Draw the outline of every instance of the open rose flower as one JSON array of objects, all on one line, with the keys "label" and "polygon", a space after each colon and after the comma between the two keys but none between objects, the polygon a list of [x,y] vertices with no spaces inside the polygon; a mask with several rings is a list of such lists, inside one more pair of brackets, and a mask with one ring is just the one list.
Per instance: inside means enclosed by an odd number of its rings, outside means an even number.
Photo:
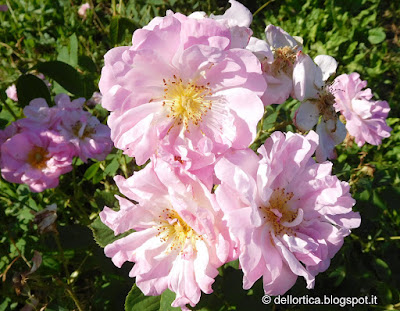
[{"label": "open rose flower", "polygon": [[169,12],[166,17],[155,19],[147,26],[134,32],[131,47],[125,46],[112,49],[105,56],[105,62],[100,81],[100,90],[103,95],[102,106],[111,111],[108,121],[115,146],[136,159],[139,165],[144,164],[156,151],[159,145],[165,143],[172,146],[177,142],[189,141],[196,148],[204,136],[210,139],[212,153],[220,154],[231,148],[246,148],[256,136],[256,127],[263,114],[263,105],[259,97],[263,94],[266,86],[258,59],[249,51],[241,49],[230,49],[231,41],[231,31],[221,23],[210,18],[196,19]]},{"label": "open rose flower", "polygon": [[[336,159],[337,156],[335,146],[342,142],[345,138],[347,133],[345,126],[339,119],[334,107],[335,103],[334,88],[326,82],[329,77],[336,72],[337,64],[336,60],[332,57],[327,55],[319,55],[313,60],[306,54],[300,53],[298,56],[298,64],[294,70],[293,75],[294,88],[295,98],[302,102],[295,114],[294,118],[294,122],[297,128],[303,131],[307,131],[313,129],[316,124],[317,126],[316,130],[319,136],[320,141],[316,151],[316,158],[318,162],[322,162],[328,159]],[[320,117],[322,117],[319,123]]]},{"label": "open rose flower", "polygon": [[276,295],[283,294],[293,286],[298,276],[304,277],[308,288],[313,288],[316,274],[327,269],[331,259],[343,244],[344,237],[350,234],[350,229],[360,226],[360,215],[351,210],[355,202],[350,195],[348,184],[331,175],[332,164],[328,162],[317,164],[311,157],[318,145],[318,136],[312,131],[305,137],[299,134],[275,132],[258,150],[260,158],[250,150],[231,151],[215,164],[216,176],[221,180],[221,185],[216,189],[217,200],[227,220],[232,236],[239,241],[239,261],[244,274],[243,285],[244,289],[248,289],[262,276],[265,294]]},{"label": "open rose flower", "polygon": [[100,214],[101,220],[117,234],[133,229],[136,231],[104,247],[106,256],[111,257],[115,265],[119,267],[126,261],[134,262],[135,264],[129,275],[136,278],[136,284],[145,295],[159,295],[167,288],[176,293],[176,298],[171,305],[187,311],[186,304],[190,304],[193,308],[199,301],[201,292],[212,293],[211,285],[218,274],[217,268],[226,262],[233,259],[235,255],[226,225],[222,220],[222,213],[216,205],[215,197],[199,180],[188,175],[176,175],[175,170],[167,163],[159,160],[156,165],[151,164],[127,179],[117,175],[115,180],[121,192],[128,198],[139,202],[135,204],[124,198],[117,196],[120,206],[120,211],[114,211],[106,206]]},{"label": "open rose flower", "polygon": [[387,126],[385,121],[391,108],[386,101],[376,101],[372,100],[372,93],[370,89],[362,90],[367,86],[367,81],[361,81],[359,73],[351,73],[350,75],[342,74],[335,79],[333,85],[335,100],[335,109],[341,113],[346,118],[346,127],[350,135],[354,136],[357,144],[360,148],[366,142],[375,145],[381,144],[382,139],[390,136],[391,127]]},{"label": "open rose flower", "polygon": [[56,107],[49,107],[45,99],[41,98],[37,98],[31,101],[29,105],[24,108],[25,118],[18,121],[18,126],[30,129],[35,128],[39,129],[44,128],[57,132],[63,136],[66,141],[73,145],[75,151],[74,156],[78,155],[85,163],[89,157],[99,160],[104,160],[112,148],[112,142],[110,138],[110,129],[105,125],[101,124],[99,120],[88,111],[83,110],[84,98],[79,98],[71,101],[68,95],[64,94],[58,94],[55,98]]},{"label": "open rose flower", "polygon": [[252,37],[246,48],[254,53],[260,60],[262,67],[263,75],[267,83],[267,88],[262,97],[263,105],[280,104],[286,101],[293,92],[293,83],[292,78],[294,69],[298,63],[297,58],[298,52],[302,50],[301,39],[297,37],[292,37],[285,31],[279,27],[272,25],[268,25],[265,30],[266,40],[262,40]]},{"label": "open rose flower", "polygon": [[109,127],[101,123],[96,117],[91,115],[89,112],[81,110],[82,111],[74,111],[66,113],[63,113],[62,121],[59,126],[59,131],[65,138],[68,141],[76,148],[76,153],[85,163],[88,158],[94,158],[98,160],[104,160],[111,150],[113,145],[110,136],[110,131]]},{"label": "open rose flower", "polygon": [[71,163],[74,150],[70,146],[60,135],[53,131],[31,129],[33,130],[25,130],[16,134],[3,143],[1,147],[1,171],[3,178],[10,182],[27,184],[32,192],[40,192],[46,189],[57,187],[60,175],[70,171],[72,168]]}]

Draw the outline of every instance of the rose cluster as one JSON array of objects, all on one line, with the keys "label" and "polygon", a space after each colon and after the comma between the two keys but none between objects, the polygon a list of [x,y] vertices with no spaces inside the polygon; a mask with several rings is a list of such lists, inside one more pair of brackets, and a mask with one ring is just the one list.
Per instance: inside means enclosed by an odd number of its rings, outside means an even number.
[{"label": "rose cluster", "polygon": [[[114,145],[142,165],[151,159],[146,167],[129,178],[115,176],[115,181],[123,196],[117,196],[121,210],[116,211],[107,207],[100,213],[101,220],[117,235],[133,229],[132,233],[106,246],[105,253],[119,267],[127,261],[135,263],[129,275],[136,278],[136,284],[145,295],[159,295],[168,288],[177,294],[172,306],[187,310],[187,303],[194,307],[200,300],[201,292],[210,293],[219,267],[230,261],[238,259],[243,273],[243,289],[249,289],[262,276],[265,293],[272,295],[283,294],[293,286],[299,275],[305,279],[308,288],[313,288],[316,275],[328,268],[331,258],[338,252],[350,230],[360,225],[360,215],[351,209],[355,202],[349,192],[349,185],[331,174],[332,163],[324,160],[335,157],[334,147],[344,139],[347,129],[360,146],[365,142],[379,144],[382,138],[389,136],[390,129],[385,122],[389,109],[386,101],[373,101],[371,92],[356,73],[338,76],[332,84],[325,81],[336,71],[337,63],[331,56],[320,55],[313,60],[303,52],[300,38],[292,37],[280,28],[270,25],[266,28],[266,40],[255,39],[249,26],[252,20],[251,12],[237,1],[230,0],[231,6],[222,16],[207,15],[203,12],[196,12],[188,16],[168,11],[165,17],[156,17],[146,26],[133,32],[132,45],[113,48],[106,54],[100,82],[103,107],[111,112],[108,121]],[[265,106],[284,103],[290,96],[301,102],[293,120],[299,131],[309,134],[274,132],[255,153],[249,146],[257,136],[257,124],[263,116]],[[338,112],[345,116],[346,125],[340,122]]]},{"label": "rose cluster", "polygon": [[2,177],[10,182],[27,184],[32,192],[40,192],[46,189],[57,187],[59,180],[59,176],[72,170],[72,158],[77,155],[82,161],[86,162],[88,158],[94,158],[98,160],[103,160],[111,150],[110,129],[105,125],[101,124],[99,120],[88,111],[83,110],[84,97],[71,101],[67,94],[60,94],[55,97],[55,106],[49,107],[45,99],[41,98],[34,99],[24,109],[25,118],[15,121],[4,130],[0,132],[0,141],[1,151],[0,164]]}]

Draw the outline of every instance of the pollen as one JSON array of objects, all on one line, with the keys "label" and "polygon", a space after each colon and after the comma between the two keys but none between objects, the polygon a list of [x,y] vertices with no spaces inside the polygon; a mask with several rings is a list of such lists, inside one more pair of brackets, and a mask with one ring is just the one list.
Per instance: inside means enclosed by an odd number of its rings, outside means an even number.
[{"label": "pollen", "polygon": [[285,225],[292,222],[297,218],[298,214],[297,210],[292,210],[290,206],[290,202],[293,198],[294,194],[291,192],[287,193],[284,188],[276,188],[273,192],[271,196],[267,205],[259,207],[262,216],[264,220],[272,229],[277,235],[281,235],[287,233],[293,233],[291,227]]},{"label": "pollen", "polygon": [[203,118],[212,107],[212,103],[209,98],[212,94],[209,85],[198,85],[193,82],[185,82],[174,75],[173,79],[163,80],[164,84],[164,92],[163,105],[167,111],[167,117],[175,120],[174,125],[183,125],[187,131],[188,130],[189,124],[198,125],[203,121]]},{"label": "pollen", "polygon": [[286,47],[280,47],[275,49],[274,54],[274,61],[271,65],[271,71],[273,75],[276,75],[282,72],[282,71],[288,75],[291,76],[293,71],[293,65],[296,59],[297,50],[297,46],[293,48],[288,46],[284,46]]},{"label": "pollen", "polygon": [[160,216],[159,224],[157,227],[158,234],[157,235],[162,242],[170,243],[168,247],[167,252],[177,251],[181,254],[184,254],[189,248],[192,252],[196,252],[196,241],[203,238],[195,232],[181,217],[175,210],[170,209],[166,208]]},{"label": "pollen", "polygon": [[27,160],[27,161],[32,167],[40,170],[46,167],[46,164],[49,159],[47,150],[41,147],[37,146],[36,146],[28,153]]},{"label": "pollen", "polygon": [[335,120],[337,119],[337,115],[334,108],[335,98],[330,89],[329,85],[328,85],[326,86],[325,86],[319,91],[317,99],[313,100],[316,103],[320,113],[323,117],[325,121],[331,120],[329,119]]}]

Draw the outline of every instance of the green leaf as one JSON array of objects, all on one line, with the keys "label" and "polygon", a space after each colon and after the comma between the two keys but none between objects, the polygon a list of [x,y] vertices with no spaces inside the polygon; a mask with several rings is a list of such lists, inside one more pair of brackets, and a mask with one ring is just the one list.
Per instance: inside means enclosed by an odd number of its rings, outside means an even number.
[{"label": "green leaf", "polygon": [[386,33],[385,33],[383,28],[381,27],[377,27],[379,28],[374,28],[369,30],[368,33],[368,39],[371,44],[378,44],[382,42],[386,39]]},{"label": "green leaf", "polygon": [[161,296],[145,296],[135,284],[131,290],[128,294],[125,301],[125,311],[160,311],[161,301]]},{"label": "green leaf", "polygon": [[76,35],[74,32],[69,38],[69,64],[74,67],[76,67],[78,64],[78,40]]},{"label": "green leaf", "polygon": [[102,222],[99,216],[98,216],[89,227],[92,231],[95,240],[99,246],[104,247],[109,244],[119,239],[128,235],[134,231],[130,230],[122,234],[115,236],[113,231],[108,227],[104,224]]},{"label": "green leaf", "polygon": [[160,307],[160,311],[169,311],[180,310],[180,308],[171,306],[172,302],[175,300],[176,296],[176,294],[168,289],[167,289],[162,293],[161,298]]},{"label": "green leaf", "polygon": [[263,130],[267,130],[273,127],[274,126],[276,121],[279,114],[279,111],[272,111],[270,112],[269,112],[264,120],[263,125]]},{"label": "green leaf", "polygon": [[47,102],[50,107],[51,105],[51,97],[48,89],[45,83],[39,78],[31,74],[27,74],[19,77],[16,84],[17,90],[18,101],[18,105],[22,108],[29,104],[30,101],[36,98],[44,98]]},{"label": "green leaf", "polygon": [[54,80],[58,83],[69,92],[77,96],[82,96],[86,98],[90,98],[93,93],[94,89],[93,82],[85,79],[84,80],[82,75],[78,73],[78,71],[71,66],[63,62],[59,61],[51,61],[47,62],[39,63],[37,67],[38,70]]},{"label": "green leaf", "polygon": [[68,46],[61,46],[57,48],[58,55],[56,60],[64,62],[72,66],[72,67],[76,67],[78,64],[78,40],[76,35],[74,32],[69,38],[69,42]]},{"label": "green leaf", "polygon": [[225,268],[227,267],[231,267],[237,270],[238,268],[239,270],[239,260],[234,260],[232,261],[231,261],[225,264],[224,266]]},{"label": "green leaf", "polygon": [[93,61],[90,57],[85,55],[81,55],[80,57],[79,55],[78,62],[79,66],[83,69],[90,72],[97,72],[97,68],[94,62]]},{"label": "green leaf", "polygon": [[116,173],[120,165],[117,156],[115,156],[111,162],[107,165],[104,171],[104,175],[107,176],[114,176]]},{"label": "green leaf", "polygon": [[85,172],[83,177],[88,180],[92,179],[94,177],[98,170],[100,166],[100,162],[95,162],[97,163],[92,164]]},{"label": "green leaf", "polygon": [[379,258],[375,258],[374,265],[375,270],[377,274],[381,278],[385,280],[389,280],[392,274],[391,270],[389,266],[386,262]]},{"label": "green leaf", "polygon": [[118,16],[116,16],[112,18],[110,25],[110,38],[113,45],[115,45],[122,42],[124,39],[126,31],[128,31],[128,33],[132,34],[133,32],[137,27],[135,23],[131,20],[127,18],[125,18]]}]

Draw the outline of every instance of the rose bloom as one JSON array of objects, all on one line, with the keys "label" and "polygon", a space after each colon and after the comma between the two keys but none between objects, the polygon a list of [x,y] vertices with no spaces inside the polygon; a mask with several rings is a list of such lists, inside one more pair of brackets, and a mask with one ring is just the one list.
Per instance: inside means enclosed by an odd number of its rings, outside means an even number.
[{"label": "rose bloom", "polygon": [[33,129],[25,130],[16,134],[4,142],[1,147],[1,171],[3,178],[10,182],[27,184],[32,192],[40,192],[46,189],[55,187],[60,183],[58,179],[60,175],[70,171],[72,168],[71,163],[74,150],[70,146],[61,136],[54,131]]},{"label": "rose bloom", "polygon": [[249,289],[262,276],[265,294],[282,295],[294,285],[298,276],[304,277],[308,288],[313,288],[316,274],[327,269],[331,259],[342,246],[344,237],[350,234],[350,229],[360,226],[360,215],[351,210],[355,202],[349,192],[349,185],[331,174],[332,163],[328,162],[317,164],[311,157],[318,145],[318,135],[312,131],[305,137],[299,134],[274,132],[258,150],[260,158],[251,149],[228,152],[215,166],[216,176],[222,181],[216,191],[217,200],[225,216],[233,238],[239,242],[239,261],[244,274],[243,285],[244,289]]},{"label": "rose bloom", "polygon": [[[127,179],[120,176],[115,177],[116,184],[127,199],[117,196],[120,206],[120,211],[115,211],[107,207],[100,213],[102,222],[112,229],[116,235],[134,228],[134,232],[106,246],[105,251],[106,256],[111,257],[114,264],[120,268],[126,260],[135,263],[129,275],[136,278],[136,284],[145,295],[159,295],[167,288],[176,293],[176,299],[172,302],[172,307],[180,307],[184,310],[188,310],[185,304],[189,304],[193,307],[199,302],[201,293],[212,293],[211,285],[218,274],[217,268],[226,262],[234,259],[235,255],[226,225],[222,220],[222,213],[216,204],[215,197],[197,178],[187,175],[179,175],[174,168],[167,163],[159,159],[156,163],[152,162],[143,169]],[[139,204],[135,204],[128,199],[135,200]]]},{"label": "rose bloom", "polygon": [[60,94],[55,97],[56,106],[50,108],[44,98],[37,98],[31,101],[29,105],[24,108],[25,119],[18,120],[18,124],[23,127],[30,128],[41,128],[45,127],[50,130],[56,131],[64,137],[65,141],[69,142],[74,147],[75,151],[74,156],[78,155],[85,163],[89,157],[99,160],[104,160],[111,150],[112,146],[112,142],[110,138],[110,129],[105,125],[101,124],[99,120],[88,111],[83,110],[84,98],[79,98],[71,101],[68,95],[64,94]]},{"label": "rose bloom", "polygon": [[243,49],[231,48],[231,31],[224,24],[210,18],[190,18],[178,13],[168,12],[166,17],[153,19],[147,26],[134,32],[131,46],[125,46],[112,49],[106,55],[99,85],[103,97],[102,106],[111,111],[108,121],[111,131],[111,137],[116,147],[135,158],[139,165],[144,164],[156,151],[159,145],[166,144],[181,156],[185,156],[175,144],[189,143],[195,148],[199,148],[205,136],[209,139],[211,152],[216,155],[221,154],[230,148],[240,149],[248,146],[256,136],[256,127],[263,114],[263,105],[259,97],[264,93],[267,84],[262,76],[260,62],[251,52]]},{"label": "rose bloom", "polygon": [[6,93],[7,97],[14,101],[18,101],[17,91],[16,86],[17,85],[13,84],[6,89]]},{"label": "rose bloom", "polygon": [[[253,32],[249,27],[251,23],[253,18],[252,14],[245,6],[238,2],[234,0],[229,0],[231,7],[222,15],[216,15],[210,14],[209,18],[211,18],[217,21],[225,26],[230,30],[231,34],[231,48],[244,48],[246,47]],[[189,15],[190,18],[194,18],[199,19],[207,18],[207,14],[204,12],[198,11]]]},{"label": "rose bloom", "polygon": [[367,86],[367,81],[361,81],[359,73],[351,73],[350,75],[342,74],[335,79],[333,85],[335,100],[335,109],[341,113],[346,118],[346,127],[350,135],[354,136],[357,144],[360,148],[366,142],[375,145],[381,144],[382,139],[390,136],[391,127],[387,126],[385,121],[391,108],[386,101],[376,101],[372,100],[372,93],[370,89],[362,90]]},{"label": "rose bloom", "polygon": [[303,131],[307,131],[313,129],[316,125],[316,131],[319,136],[319,143],[316,152],[316,161],[322,162],[328,159],[336,159],[337,157],[335,146],[339,144],[345,139],[347,132],[345,126],[340,120],[334,108],[335,102],[334,90],[330,84],[326,82],[330,76],[336,72],[337,66],[337,62],[333,57],[326,55],[319,55],[313,60],[306,54],[300,53],[298,56],[298,63],[293,73],[293,77],[295,98],[302,102],[295,114],[293,121],[297,128]]},{"label": "rose bloom", "polygon": [[62,120],[58,128],[60,133],[75,147],[77,156],[78,155],[85,163],[88,158],[94,158],[98,160],[104,160],[111,150],[113,146],[110,136],[110,130],[108,126],[101,124],[99,120],[89,112],[82,110],[78,111],[64,112]]},{"label": "rose bloom", "polygon": [[85,101],[85,98],[79,98],[71,101],[69,95],[61,93],[55,96],[54,100],[56,105],[52,107],[48,107],[47,101],[43,98],[37,98],[32,100],[23,110],[26,118],[18,120],[20,126],[30,128],[41,128],[45,127],[51,130],[59,131],[57,130],[65,117],[78,112],[85,113],[82,108]]},{"label": "rose bloom", "polygon": [[302,39],[298,37],[292,37],[285,31],[279,27],[272,25],[268,25],[265,30],[266,41],[253,37],[246,48],[254,53],[260,61],[262,66],[263,75],[267,83],[267,88],[262,97],[263,105],[280,104],[284,103],[293,92],[293,83],[292,79],[294,70],[298,63],[298,54],[302,49]]},{"label": "rose bloom", "polygon": [[80,6],[78,11],[78,15],[84,18],[85,18],[87,13],[85,12],[90,8],[90,4],[89,3],[85,3]]}]

